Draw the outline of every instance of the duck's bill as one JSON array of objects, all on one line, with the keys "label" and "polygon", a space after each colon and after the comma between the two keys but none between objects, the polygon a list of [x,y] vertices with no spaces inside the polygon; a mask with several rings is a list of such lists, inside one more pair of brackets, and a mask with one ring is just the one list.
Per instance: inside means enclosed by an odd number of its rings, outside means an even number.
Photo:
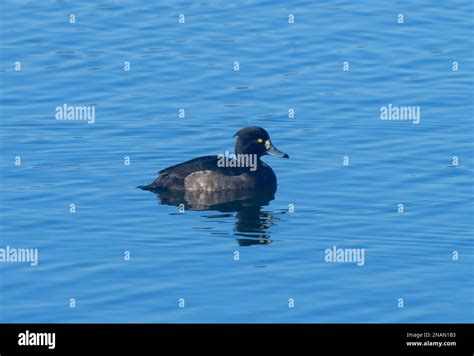
[{"label": "duck's bill", "polygon": [[289,158],[288,154],[285,153],[281,151],[274,147],[272,143],[268,140],[266,143],[267,150],[266,153],[272,156],[280,158]]}]

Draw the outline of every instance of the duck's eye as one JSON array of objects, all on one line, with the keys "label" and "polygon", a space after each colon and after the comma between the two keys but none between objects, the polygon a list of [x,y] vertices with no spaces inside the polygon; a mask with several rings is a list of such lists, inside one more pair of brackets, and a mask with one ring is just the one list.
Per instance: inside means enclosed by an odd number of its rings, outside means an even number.
[{"label": "duck's eye", "polygon": [[257,140],[260,144],[261,142],[262,144],[263,140],[262,138],[258,138],[258,140]]}]

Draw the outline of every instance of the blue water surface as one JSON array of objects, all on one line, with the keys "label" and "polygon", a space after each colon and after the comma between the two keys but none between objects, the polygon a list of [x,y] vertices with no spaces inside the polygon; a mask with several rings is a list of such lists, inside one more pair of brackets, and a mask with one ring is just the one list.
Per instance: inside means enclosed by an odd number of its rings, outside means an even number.
[{"label": "blue water surface", "polygon": [[[5,1],[1,2],[0,107],[1,131],[0,179],[1,247],[38,248],[39,262],[35,268],[26,263],[0,263],[0,322],[416,322],[474,322],[473,93],[473,1],[276,1],[102,1]],[[160,169],[199,156],[233,151],[235,131],[255,124],[268,130],[275,146],[291,155],[289,160],[265,157],[278,176],[278,190],[273,200],[239,211],[187,209],[181,214],[177,205],[163,203],[157,195],[136,188],[153,180]],[[95,106],[95,122],[55,120],[55,109],[61,105]],[[325,262],[326,250],[334,247],[365,249],[365,264]],[[389,105],[420,107],[420,122],[381,120],[380,109]]]}]

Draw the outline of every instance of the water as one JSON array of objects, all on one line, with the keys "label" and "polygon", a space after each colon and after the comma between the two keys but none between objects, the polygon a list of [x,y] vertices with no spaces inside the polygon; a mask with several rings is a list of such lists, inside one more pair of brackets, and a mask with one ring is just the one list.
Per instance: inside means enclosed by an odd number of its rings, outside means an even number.
[{"label": "water", "polygon": [[[395,1],[368,1],[362,4],[343,1],[287,3],[246,1],[230,2],[106,2],[98,3],[5,1],[1,5],[1,180],[1,247],[38,248],[39,265],[0,263],[0,322],[473,322],[473,313],[473,90],[473,2],[460,0],[447,3]],[[135,187],[152,182],[158,170],[194,157],[233,150],[235,131],[256,124],[268,130],[275,145],[291,157],[287,160],[265,157],[278,176],[278,190],[274,197],[251,197],[237,203],[227,197],[206,197],[194,202],[199,208],[181,213],[175,203]],[[55,120],[55,107],[64,105],[96,105],[96,122]],[[389,104],[421,107],[421,122],[380,120],[380,108]],[[365,249],[365,264],[325,262],[325,250],[333,247]],[[230,203],[216,208],[211,199]],[[185,24],[179,24],[179,14],[185,14]],[[399,13],[404,15],[404,24],[397,23]],[[180,108],[185,110],[185,118],[178,118]],[[343,62],[348,60],[349,70],[343,71]],[[179,308],[179,299],[184,298],[185,308]],[[289,14],[294,14],[294,23],[288,23]],[[75,204],[76,213],[70,213],[70,204]],[[123,70],[127,60],[131,71]],[[130,261],[123,260],[129,250]]]}]

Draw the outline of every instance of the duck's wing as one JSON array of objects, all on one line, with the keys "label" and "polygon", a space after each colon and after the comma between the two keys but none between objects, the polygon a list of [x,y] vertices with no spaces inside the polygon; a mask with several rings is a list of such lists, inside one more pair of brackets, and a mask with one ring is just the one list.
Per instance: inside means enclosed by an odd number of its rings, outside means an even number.
[{"label": "duck's wing", "polygon": [[197,171],[195,170],[200,170],[200,167],[203,167],[204,169],[208,169],[213,166],[217,167],[218,156],[203,156],[201,157],[195,158],[182,163],[177,164],[166,168],[158,172],[161,176],[165,175],[170,174],[178,176],[185,175],[184,177],[191,173]]},{"label": "duck's wing", "polygon": [[140,187],[143,189],[150,190],[180,190],[184,189],[185,178],[192,174],[203,171],[210,171],[225,175],[239,175],[249,170],[248,169],[239,167],[219,167],[218,162],[220,158],[217,156],[203,156],[175,165],[174,165],[159,171],[159,177],[149,185]]}]

